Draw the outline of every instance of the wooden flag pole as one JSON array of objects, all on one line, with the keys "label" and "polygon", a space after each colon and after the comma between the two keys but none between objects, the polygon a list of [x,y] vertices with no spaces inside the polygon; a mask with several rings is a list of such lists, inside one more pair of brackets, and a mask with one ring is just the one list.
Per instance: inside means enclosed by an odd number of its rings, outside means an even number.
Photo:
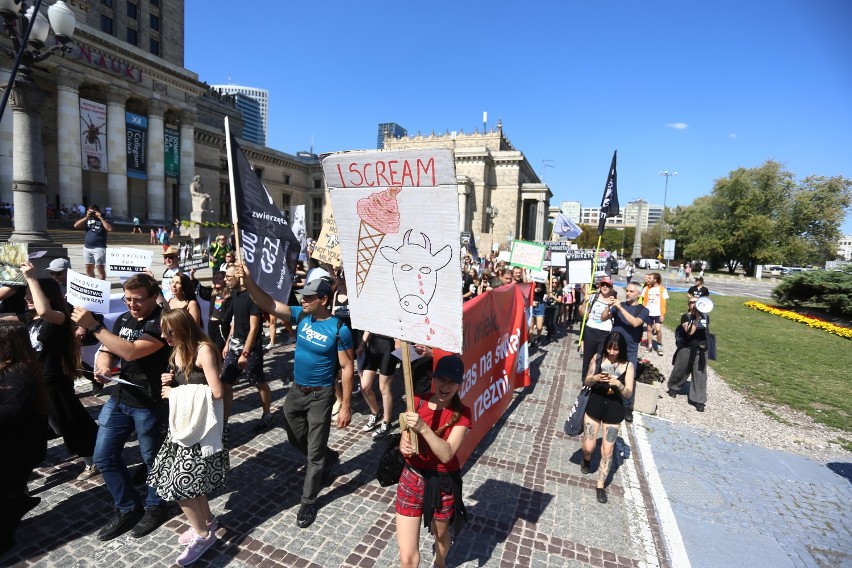
[{"label": "wooden flag pole", "polygon": [[[594,276],[596,271],[597,259],[598,253],[601,245],[602,235],[599,235],[594,256],[592,262],[592,276],[591,274],[592,284],[594,284]],[[584,309],[583,317],[578,342],[578,350],[583,341],[585,328],[588,315],[588,309]],[[586,293],[584,295],[583,302],[587,303]],[[591,284],[589,287],[588,293],[591,293]],[[579,309],[578,305],[577,309]]]},{"label": "wooden flag pole", "polygon": [[[403,341],[401,347],[404,382],[405,390],[406,408],[408,412],[415,412],[414,401],[414,391],[411,367],[410,345],[407,341]],[[409,430],[410,442],[416,454],[418,451],[418,439],[416,433]],[[404,413],[400,413],[400,430],[408,429],[405,419]]]}]

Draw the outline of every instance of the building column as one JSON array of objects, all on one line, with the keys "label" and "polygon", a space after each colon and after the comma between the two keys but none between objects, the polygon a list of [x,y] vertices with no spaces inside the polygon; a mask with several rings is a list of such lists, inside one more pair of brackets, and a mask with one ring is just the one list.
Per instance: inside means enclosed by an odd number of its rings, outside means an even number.
[{"label": "building column", "polygon": [[459,214],[459,232],[471,231],[469,219],[470,215],[469,207],[470,201],[470,194],[471,192],[469,187],[470,179],[465,176],[457,176],[457,187]]},{"label": "building column", "polygon": [[57,136],[59,141],[58,148],[58,186],[61,204],[82,203],[82,184],[80,112],[79,101],[79,87],[82,82],[83,76],[60,68],[57,72]]},{"label": "building column", "polygon": [[[0,122],[0,202],[13,203],[13,191],[12,187],[13,181],[13,123],[12,112],[6,112]],[[0,84],[5,86],[8,82],[10,75],[10,71],[6,69],[0,69]]]},{"label": "building column", "polygon": [[128,191],[126,149],[126,127],[125,104],[129,96],[127,91],[115,86],[109,86],[107,90],[107,148],[108,170],[108,204],[112,207],[113,217],[128,218]]},{"label": "building column", "polygon": [[147,158],[147,219],[166,220],[165,209],[164,145],[164,118],[165,106],[160,100],[150,100],[148,106]]},{"label": "building column", "polygon": [[[178,189],[179,195],[180,219],[188,219],[192,210],[191,194],[189,189],[195,174],[195,158],[194,139],[195,131],[194,127],[197,119],[197,113],[185,109],[181,114],[180,137],[180,173]],[[208,193],[213,193],[213,190],[208,190]]]},{"label": "building column", "polygon": [[547,218],[546,204],[544,199],[539,198],[537,202],[535,233],[535,240],[545,240],[545,236],[544,233],[546,225],[546,216]]}]

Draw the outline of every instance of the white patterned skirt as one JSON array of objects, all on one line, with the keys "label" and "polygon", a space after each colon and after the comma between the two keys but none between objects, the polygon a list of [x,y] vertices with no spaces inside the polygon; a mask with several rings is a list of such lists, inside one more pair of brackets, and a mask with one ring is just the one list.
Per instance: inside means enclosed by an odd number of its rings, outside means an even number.
[{"label": "white patterned skirt", "polygon": [[157,455],[147,480],[147,484],[152,487],[161,498],[168,501],[184,500],[209,494],[215,489],[224,485],[230,465],[227,441],[227,425],[223,438],[223,450],[205,458],[201,452],[200,443],[189,447],[184,447],[172,441],[172,434],[169,430],[167,437]]}]

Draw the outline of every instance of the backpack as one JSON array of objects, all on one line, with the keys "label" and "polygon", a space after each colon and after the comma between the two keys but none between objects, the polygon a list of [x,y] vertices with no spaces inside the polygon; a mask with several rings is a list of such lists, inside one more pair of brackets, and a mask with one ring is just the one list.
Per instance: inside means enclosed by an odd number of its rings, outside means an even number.
[{"label": "backpack", "polygon": [[[337,320],[337,328],[335,340],[335,346],[341,346],[340,330],[344,323],[341,319],[334,316],[330,316]],[[297,319],[296,332],[294,333],[298,334],[298,328],[301,322],[309,315],[303,311],[299,315]],[[339,360],[339,357],[335,359],[334,371],[333,376],[336,377],[339,372],[341,368]]]}]

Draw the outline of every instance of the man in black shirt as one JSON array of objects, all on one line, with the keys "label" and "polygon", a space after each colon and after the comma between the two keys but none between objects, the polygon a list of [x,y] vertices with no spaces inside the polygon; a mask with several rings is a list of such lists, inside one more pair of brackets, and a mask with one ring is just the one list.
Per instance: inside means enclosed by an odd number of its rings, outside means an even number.
[{"label": "man in black shirt", "polygon": [[98,434],[93,459],[113,498],[116,511],[113,517],[98,533],[99,540],[110,540],[132,529],[132,535],[137,538],[152,532],[166,520],[166,511],[162,500],[149,485],[143,506],[121,454],[131,433],[136,432],[143,460],[149,472],[163,439],[166,407],[161,397],[161,375],[167,370],[170,351],[161,337],[159,307],[156,302],[160,292],[158,283],[147,274],[136,274],[124,282],[124,300],[129,310],[120,316],[110,332],[88,311],[79,307],[74,309],[72,320],[95,336],[102,344],[95,361],[96,378],[109,385],[115,363],[121,364],[120,380],[127,382],[118,383],[100,412]]},{"label": "man in black shirt", "polygon": [[86,215],[75,222],[74,228],[86,227],[86,233],[83,250],[83,257],[87,275],[91,277],[95,277],[94,269],[97,268],[98,278],[106,280],[105,268],[107,239],[107,233],[113,230],[113,226],[101,214],[98,205],[92,205],[88,210]]},{"label": "man in black shirt", "polygon": [[700,276],[695,278],[695,284],[689,288],[687,293],[690,297],[694,298],[705,297],[710,295],[709,289],[704,286],[704,279]]}]

